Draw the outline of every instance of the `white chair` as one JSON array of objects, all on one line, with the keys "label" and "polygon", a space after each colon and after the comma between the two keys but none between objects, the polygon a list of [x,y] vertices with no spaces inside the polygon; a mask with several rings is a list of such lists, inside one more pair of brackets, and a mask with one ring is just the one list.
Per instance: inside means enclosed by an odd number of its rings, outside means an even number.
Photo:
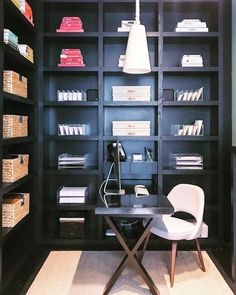
[{"label": "white chair", "polygon": [[[201,237],[202,231],[203,222],[204,202],[204,194],[203,190],[199,187],[195,185],[185,184],[179,184],[173,188],[170,192],[167,197],[173,206],[174,208],[174,212],[183,212],[190,213],[196,220],[193,222],[188,221],[171,216],[167,215],[160,215],[156,220],[148,235],[144,244],[142,257],[144,253],[151,233],[161,237],[172,241],[172,251],[171,266],[170,283],[171,287],[173,287],[174,283],[175,266],[176,262],[177,246],[177,241],[182,240],[191,240],[195,239],[199,258],[202,271],[206,272],[198,238]],[[144,220],[144,226],[147,222]],[[205,227],[207,227],[205,223]]]}]

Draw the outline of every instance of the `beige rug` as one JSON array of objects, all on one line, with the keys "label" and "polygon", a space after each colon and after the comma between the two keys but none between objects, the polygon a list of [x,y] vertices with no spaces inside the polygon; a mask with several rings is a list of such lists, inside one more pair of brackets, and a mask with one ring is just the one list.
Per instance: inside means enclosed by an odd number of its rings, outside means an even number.
[{"label": "beige rug", "polygon": [[[73,251],[57,251],[51,252],[32,285],[26,295],[102,295],[105,285],[125,254],[121,252],[97,252],[89,251],[85,252]],[[188,251],[182,251],[178,252],[175,280],[174,288],[170,288],[169,279],[170,252],[147,251],[144,256],[143,263],[152,278],[158,287],[162,295],[231,295],[233,293],[226,283],[205,251],[203,254],[207,273],[203,273],[199,267],[197,253]],[[131,267],[125,269],[110,293],[112,295],[137,295],[141,294],[150,295],[150,291],[141,278]]]}]

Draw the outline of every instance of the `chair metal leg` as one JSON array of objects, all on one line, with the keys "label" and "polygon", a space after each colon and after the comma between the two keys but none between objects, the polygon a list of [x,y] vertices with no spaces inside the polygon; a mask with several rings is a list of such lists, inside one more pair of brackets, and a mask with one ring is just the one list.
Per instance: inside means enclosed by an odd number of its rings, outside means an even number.
[{"label": "chair metal leg", "polygon": [[150,231],[146,238],[144,242],[143,248],[141,253],[140,256],[140,261],[142,261],[144,254],[146,250],[147,245],[151,234],[151,233]]},{"label": "chair metal leg", "polygon": [[176,259],[177,247],[177,243],[178,242],[174,241],[172,243],[172,250],[171,263],[171,267],[170,282],[171,287],[173,287],[174,283],[175,268],[176,264]]},{"label": "chair metal leg", "polygon": [[196,241],[196,244],[199,258],[202,271],[204,272],[206,271],[203,258],[200,246],[199,240],[198,239],[194,240]]}]

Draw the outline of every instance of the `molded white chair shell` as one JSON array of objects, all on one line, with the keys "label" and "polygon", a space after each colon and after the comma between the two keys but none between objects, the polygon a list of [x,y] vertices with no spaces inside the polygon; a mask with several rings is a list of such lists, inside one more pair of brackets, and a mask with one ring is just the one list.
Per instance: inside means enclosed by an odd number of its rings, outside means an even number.
[{"label": "molded white chair shell", "polygon": [[[194,221],[188,221],[168,215],[160,215],[155,221],[150,231],[150,234],[152,233],[165,239],[172,240],[172,259],[170,280],[172,288],[174,282],[174,278],[175,266],[177,247],[177,241],[182,240],[191,240],[195,239],[202,270],[205,271],[205,268],[198,238],[202,235],[203,217],[205,199],[203,190],[199,187],[195,185],[185,184],[179,184],[173,188],[170,192],[167,197],[172,204],[174,208],[174,212],[183,212],[191,214],[195,219]],[[143,256],[149,239],[149,235],[146,240],[143,249],[142,257]],[[147,221],[145,219],[142,224],[146,225]]]},{"label": "molded white chair shell", "polygon": [[194,223],[180,219],[175,217],[163,215],[158,218],[151,229],[151,232],[154,234],[169,240],[191,240],[200,237],[202,229],[204,206],[204,194],[203,190],[199,187],[195,185],[185,184],[179,184],[173,188],[170,192],[167,197],[173,206],[174,208],[174,212],[183,212],[191,214],[197,221]]}]

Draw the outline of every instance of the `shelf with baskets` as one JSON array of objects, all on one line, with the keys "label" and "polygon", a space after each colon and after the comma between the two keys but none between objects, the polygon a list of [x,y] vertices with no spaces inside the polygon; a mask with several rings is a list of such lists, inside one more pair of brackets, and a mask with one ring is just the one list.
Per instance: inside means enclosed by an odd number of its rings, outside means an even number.
[{"label": "shelf with baskets", "polygon": [[[9,44],[6,44],[1,40],[1,51],[0,56],[3,62],[0,62],[1,76],[1,86],[0,95],[1,99],[0,114],[3,125],[0,132],[1,142],[1,176],[2,180],[0,186],[1,193],[0,208],[4,212],[2,218],[2,240],[1,257],[0,261],[2,270],[1,275],[1,283],[0,292],[7,292],[4,288],[8,285],[23,265],[30,254],[30,246],[33,245],[33,238],[34,234],[32,226],[35,217],[34,202],[36,200],[37,158],[37,121],[36,117],[37,113],[37,95],[36,86],[37,64],[37,55],[34,55],[35,63],[33,63],[27,59],[33,57],[28,55],[23,56],[24,52],[19,50],[18,37],[21,49],[31,47],[36,53],[37,18],[35,12],[36,5],[33,1],[29,0],[29,4],[33,10],[34,21],[30,15],[30,9],[26,12],[17,7],[12,1],[2,0],[0,6],[1,6],[0,13],[0,38]],[[23,259],[19,259],[19,263],[12,263],[12,259],[16,262],[17,259],[15,253],[19,251]],[[10,253],[9,249],[13,249],[16,244],[18,249]],[[12,211],[12,220],[8,216]],[[34,22],[35,26],[31,23],[30,19]]]}]

